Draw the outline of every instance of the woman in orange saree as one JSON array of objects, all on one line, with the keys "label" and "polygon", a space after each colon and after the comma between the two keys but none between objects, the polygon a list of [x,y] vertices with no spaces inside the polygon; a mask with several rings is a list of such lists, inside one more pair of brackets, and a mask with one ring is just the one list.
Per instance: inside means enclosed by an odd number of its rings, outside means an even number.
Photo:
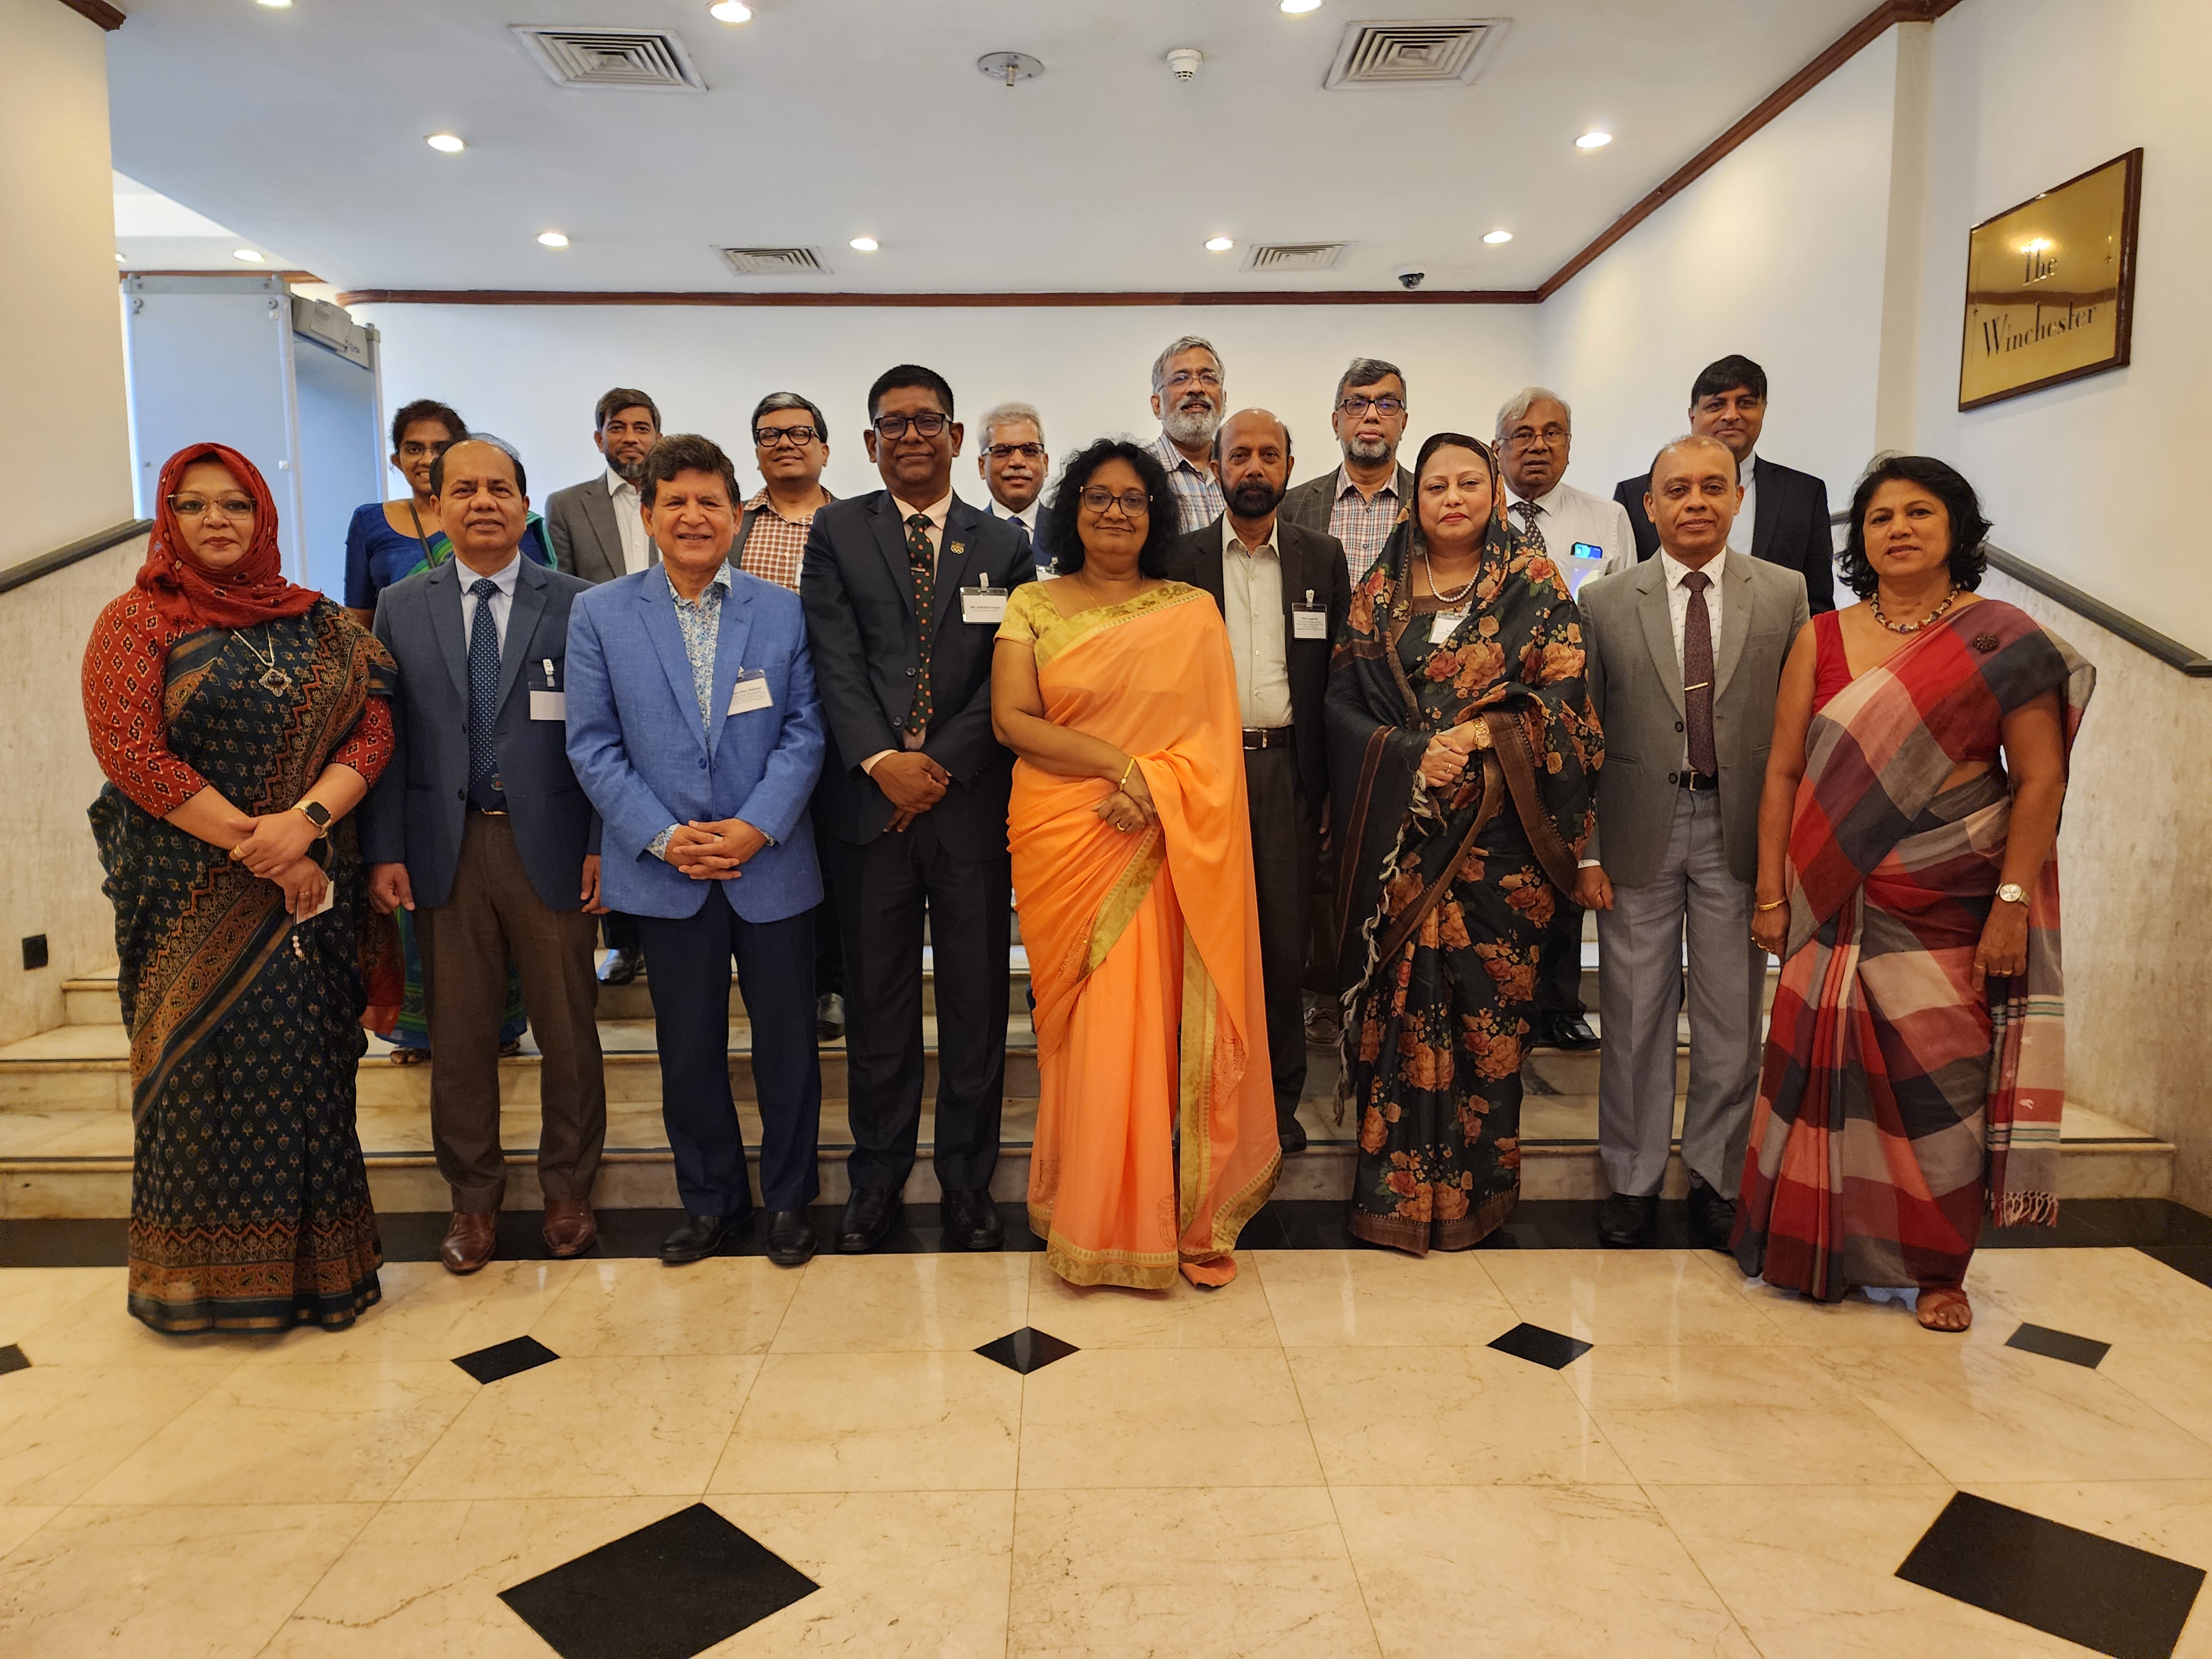
[{"label": "woman in orange saree", "polygon": [[1046,525],[1060,579],[1018,587],[1009,602],[994,659],[994,727],[1017,755],[1008,830],[1018,911],[1030,965],[1041,1086],[1029,1195],[1030,1220],[1053,1269],[1070,1283],[1164,1290],[1181,1274],[1208,1288],[1233,1279],[1237,1237],[1272,1192],[1279,1162],[1266,1026],[1236,681],[1227,632],[1216,606],[1203,591],[1158,577],[1177,520],[1170,484],[1156,460],[1131,442],[1102,441],[1068,463]]}]

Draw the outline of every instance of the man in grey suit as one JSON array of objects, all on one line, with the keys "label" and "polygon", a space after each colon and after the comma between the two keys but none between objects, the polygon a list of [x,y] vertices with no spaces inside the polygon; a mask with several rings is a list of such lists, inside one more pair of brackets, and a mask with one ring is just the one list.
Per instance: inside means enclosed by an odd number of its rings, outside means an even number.
[{"label": "man in grey suit", "polygon": [[1691,1056],[1681,1139],[1693,1234],[1706,1247],[1727,1248],[1758,1078],[1764,954],[1751,941],[1760,802],[1782,665],[1809,613],[1802,574],[1731,550],[1728,542],[1741,497],[1734,454],[1717,438],[1677,438],[1656,456],[1644,507],[1660,532],[1659,556],[1585,583],[1581,591],[1589,696],[1607,734],[1594,832],[1583,856],[1576,900],[1598,914],[1603,1048],[1600,1079],[1599,1146],[1611,1192],[1598,1212],[1601,1242],[1626,1247],[1649,1240],[1668,1158],[1686,930]]},{"label": "man in grey suit", "polygon": [[490,1261],[507,1178],[500,1132],[498,1030],[510,963],[516,968],[541,1057],[542,1125],[538,1168],[544,1198],[544,1242],[556,1258],[580,1255],[597,1237],[590,1197],[605,1133],[605,1099],[592,960],[599,907],[600,824],[566,757],[566,657],[571,603],[588,585],[520,556],[529,507],[523,464],[501,441],[471,434],[434,461],[430,477],[455,557],[384,590],[374,628],[398,665],[394,753],[362,813],[361,841],[372,902],[385,914],[403,907],[415,914],[426,975],[434,1051],[429,1121],[438,1167],[452,1190],[453,1215],[440,1255],[449,1272],[471,1273]]}]

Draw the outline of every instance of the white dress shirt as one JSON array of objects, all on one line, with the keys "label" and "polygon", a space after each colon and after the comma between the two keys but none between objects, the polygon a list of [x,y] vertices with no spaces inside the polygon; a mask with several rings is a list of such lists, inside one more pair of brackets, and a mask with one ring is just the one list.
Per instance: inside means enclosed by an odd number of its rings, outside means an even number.
[{"label": "white dress shirt", "polygon": [[988,502],[987,509],[990,515],[1014,523],[1020,523],[1027,532],[1033,544],[1037,532],[1037,522],[1041,497],[1019,512],[1011,512],[994,497]]},{"label": "white dress shirt", "polygon": [[1247,728],[1267,729],[1290,726],[1292,718],[1285,653],[1281,562],[1273,520],[1265,541],[1257,548],[1247,549],[1224,514],[1222,529],[1224,557],[1224,614],[1232,647],[1239,692],[1242,725]]},{"label": "white dress shirt", "polygon": [[1739,464],[1738,480],[1744,490],[1729,541],[1742,540],[1747,547],[1752,546],[1754,538],[1757,489],[1755,474],[1756,459],[1755,451]]},{"label": "white dress shirt", "polygon": [[647,568],[651,561],[650,540],[641,514],[641,497],[639,489],[610,467],[605,476],[612,507],[622,543],[625,572],[634,574]]},{"label": "white dress shirt", "polygon": [[[1533,498],[1534,525],[1541,531],[1549,556],[1562,562],[1570,556],[1574,543],[1583,543],[1600,547],[1610,569],[1614,559],[1624,556],[1627,563],[1635,562],[1635,544],[1627,514],[1617,501],[1584,492],[1561,481],[1541,497]],[[1524,519],[1519,505],[1525,498],[1508,488],[1511,520],[1518,526]]]},{"label": "white dress shirt", "polygon": [[[889,499],[899,519],[902,545],[908,532],[905,521],[919,512],[930,521],[925,532],[932,549],[932,571],[933,582],[937,562],[941,556],[945,528],[952,496],[950,492],[927,509],[907,503],[893,495]],[[919,750],[926,741],[926,733],[902,732],[902,744],[908,750]],[[867,757],[860,763],[864,775],[872,775],[876,763],[894,750],[884,749]],[[933,623],[943,620],[934,617]]]},{"label": "white dress shirt", "polygon": [[[489,574],[489,579],[497,584],[497,591],[489,598],[491,617],[503,656],[508,622],[522,560],[519,547],[501,569]],[[464,645],[465,649],[479,600],[469,589],[483,576],[456,557],[454,562],[459,583]]]}]

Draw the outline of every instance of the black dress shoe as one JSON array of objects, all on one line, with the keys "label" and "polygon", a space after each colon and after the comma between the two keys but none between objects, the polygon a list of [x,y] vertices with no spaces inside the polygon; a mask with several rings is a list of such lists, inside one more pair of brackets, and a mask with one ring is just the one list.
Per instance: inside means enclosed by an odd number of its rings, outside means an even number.
[{"label": "black dress shoe", "polygon": [[794,1267],[803,1265],[817,1252],[817,1237],[806,1211],[771,1212],[768,1225],[766,1255],[770,1261],[780,1266]]},{"label": "black dress shoe", "polygon": [[872,1252],[885,1241],[902,1215],[902,1200],[899,1191],[887,1187],[857,1187],[853,1190],[842,1216],[838,1249],[842,1253],[854,1254]]},{"label": "black dress shoe", "polygon": [[1603,1201],[1599,1210],[1596,1226],[1601,1243],[1608,1247],[1628,1248],[1649,1243],[1655,1230],[1658,1199],[1656,1194],[1644,1196],[1614,1194]]},{"label": "black dress shoe", "polygon": [[1553,1048],[1571,1051],[1585,1051],[1601,1047],[1601,1040],[1581,1012],[1551,1015],[1545,1021],[1545,1041]]},{"label": "black dress shoe", "polygon": [[1004,1248],[1004,1222],[988,1190],[950,1189],[944,1193],[940,1212],[942,1240],[945,1249],[969,1251],[996,1251]]},{"label": "black dress shoe", "polygon": [[641,952],[635,949],[617,947],[611,950],[599,970],[599,981],[605,985],[623,986],[635,982],[642,964]]},{"label": "black dress shoe", "polygon": [[1698,1182],[1691,1183],[1688,1208],[1692,1237],[1701,1247],[1723,1252],[1729,1250],[1735,1221],[1736,1206],[1733,1201],[1721,1196],[1716,1190]]},{"label": "black dress shoe", "polygon": [[1279,1109],[1276,1117],[1279,1152],[1287,1154],[1304,1152],[1308,1146],[1308,1135],[1294,1111],[1285,1113]]},{"label": "black dress shoe", "polygon": [[661,1261],[669,1265],[689,1264],[717,1253],[732,1235],[750,1220],[750,1216],[688,1216],[685,1223],[661,1242],[659,1252]]},{"label": "black dress shoe", "polygon": [[842,1038],[847,1028],[844,999],[838,993],[823,993],[817,998],[817,1032],[818,1040],[827,1042]]}]

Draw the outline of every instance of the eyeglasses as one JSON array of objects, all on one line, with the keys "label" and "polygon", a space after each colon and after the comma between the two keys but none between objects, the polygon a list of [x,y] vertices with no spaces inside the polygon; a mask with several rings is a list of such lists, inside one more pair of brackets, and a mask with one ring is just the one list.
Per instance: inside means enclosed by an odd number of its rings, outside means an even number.
[{"label": "eyeglasses", "polygon": [[1118,495],[1102,486],[1085,489],[1080,493],[1079,500],[1084,508],[1095,515],[1102,516],[1117,504],[1126,516],[1133,520],[1148,515],[1149,499],[1143,492],[1133,491]]},{"label": "eyeglasses", "polygon": [[1386,420],[1402,413],[1407,405],[1403,398],[1388,395],[1373,398],[1352,394],[1343,398],[1336,408],[1356,417],[1364,416],[1370,410]]},{"label": "eyeglasses", "polygon": [[806,423],[778,428],[757,428],[754,434],[757,447],[763,449],[772,449],[787,443],[792,447],[801,447],[819,439],[823,435],[816,427]]},{"label": "eyeglasses", "polygon": [[1179,371],[1167,377],[1164,384],[1169,390],[1180,391],[1194,384],[1209,390],[1218,391],[1223,384],[1220,374],[1213,370]]},{"label": "eyeglasses", "polygon": [[896,441],[904,437],[910,428],[915,434],[925,439],[934,438],[944,433],[950,422],[950,416],[932,410],[909,417],[895,415],[878,416],[872,422],[874,429],[887,441]]},{"label": "eyeglasses", "polygon": [[431,442],[410,439],[400,445],[398,453],[404,459],[418,459],[427,457],[435,458],[451,447],[452,441]]},{"label": "eyeglasses", "polygon": [[1565,428],[1557,423],[1552,423],[1539,430],[1526,427],[1516,428],[1508,435],[1507,442],[1516,448],[1528,447],[1540,440],[1547,445],[1554,447],[1567,441],[1569,434]]},{"label": "eyeglasses", "polygon": [[226,497],[213,501],[203,497],[190,495],[177,495],[170,498],[168,504],[179,519],[197,519],[202,517],[212,507],[219,508],[225,516],[234,519],[252,517],[256,510],[253,500],[242,496]]},{"label": "eyeglasses", "polygon": [[1040,443],[1023,443],[1019,444],[994,444],[988,447],[987,453],[992,459],[1001,461],[1018,457],[1026,460],[1036,461],[1043,458],[1046,448]]}]

